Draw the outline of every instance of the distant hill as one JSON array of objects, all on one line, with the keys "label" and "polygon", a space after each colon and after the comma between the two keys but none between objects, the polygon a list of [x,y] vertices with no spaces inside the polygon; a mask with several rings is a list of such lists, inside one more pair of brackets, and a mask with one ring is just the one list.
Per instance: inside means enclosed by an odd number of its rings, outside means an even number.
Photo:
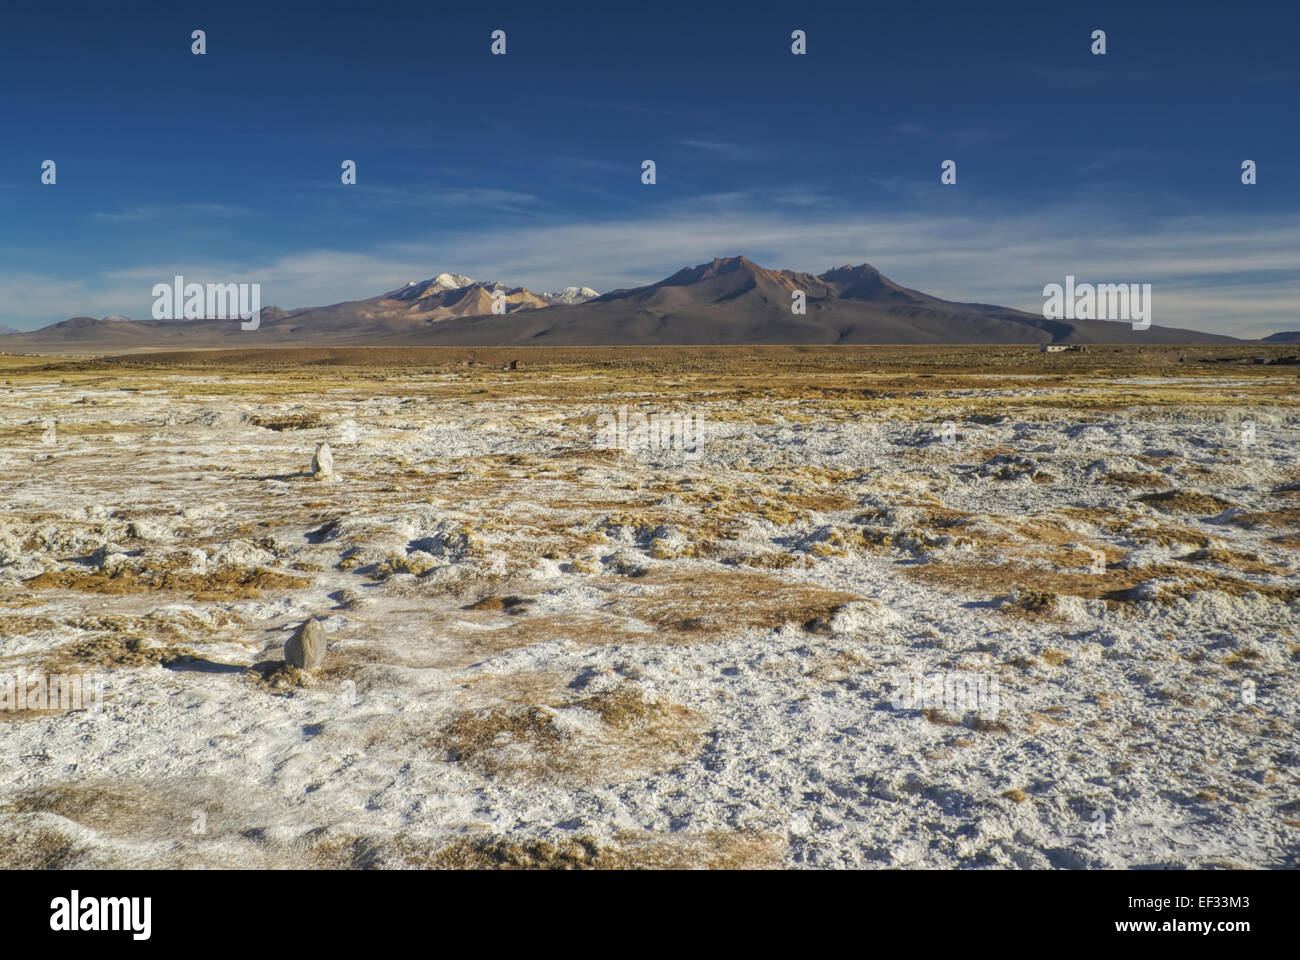
[{"label": "distant hill", "polygon": [[1300,331],[1289,331],[1275,333],[1263,338],[1260,342],[1269,343],[1300,343]]},{"label": "distant hill", "polygon": [[[1131,324],[1088,320],[1052,321],[1035,314],[992,305],[948,301],[896,284],[868,264],[836,268],[819,275],[763,268],[744,257],[730,257],[686,269],[649,286],[611,292],[574,307],[559,306],[507,316],[478,316],[445,320],[411,342],[456,345],[531,344],[565,345],[855,343],[859,344],[1028,343],[1158,343],[1235,342],[1237,338],[1157,326],[1144,331],[1133,331]],[[806,313],[798,316],[791,311],[792,293],[798,289],[806,294]]]},{"label": "distant hill", "polygon": [[[140,321],[78,317],[39,330],[0,337],[0,350],[100,352],[156,348],[413,344],[483,346],[501,345],[882,344],[980,344],[1219,343],[1242,342],[1237,338],[1163,326],[1137,331],[1128,323],[1092,320],[1047,320],[1040,315],[993,305],[948,301],[895,283],[867,264],[834,268],[819,275],[764,268],[739,255],[684,269],[654,284],[597,295],[591,288],[569,287],[555,295],[445,273],[368,299],[292,310],[264,307],[258,331],[244,331],[234,320]],[[793,292],[804,292],[807,311],[796,315],[791,308]]]}]

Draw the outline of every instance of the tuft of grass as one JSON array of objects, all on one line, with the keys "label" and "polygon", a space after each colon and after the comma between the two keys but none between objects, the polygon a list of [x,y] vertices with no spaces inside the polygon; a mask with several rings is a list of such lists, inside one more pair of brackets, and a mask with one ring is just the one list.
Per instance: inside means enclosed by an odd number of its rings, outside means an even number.
[{"label": "tuft of grass", "polygon": [[1044,614],[1051,613],[1056,607],[1058,600],[1058,596],[1055,592],[1028,589],[1019,591],[1014,601],[1006,602],[999,609],[1003,612],[1010,614]]},{"label": "tuft of grass", "polygon": [[156,645],[139,636],[110,635],[83,640],[55,653],[53,657],[46,665],[47,670],[69,662],[86,663],[107,667],[133,667],[159,665],[166,666],[185,658],[196,658],[200,655],[191,647],[175,645]]},{"label": "tuft of grass", "polygon": [[1168,490],[1160,492],[1147,494],[1137,497],[1136,501],[1146,504],[1164,513],[1178,513],[1200,515],[1218,514],[1237,504],[1213,495],[1196,491]]},{"label": "tuft of grass", "polygon": [[923,712],[925,719],[932,724],[946,726],[955,726],[960,725],[960,721],[949,716],[946,712],[939,708],[935,707],[925,708]]},{"label": "tuft of grass", "polygon": [[744,628],[773,629],[789,623],[800,625],[812,632],[820,632],[842,604],[861,599],[858,595],[735,567],[709,571],[678,572],[669,568],[652,570],[640,579],[646,589],[634,594],[624,594],[608,606],[611,613],[629,615],[660,628],[670,639],[673,634],[716,633]]},{"label": "tuft of grass", "polygon": [[279,432],[291,430],[302,430],[320,427],[323,423],[320,414],[313,412],[302,413],[255,414],[248,417],[248,422],[256,426]]},{"label": "tuft of grass", "polygon": [[[587,780],[615,776],[628,769],[667,769],[688,758],[697,748],[704,725],[700,714],[676,703],[646,697],[638,687],[626,686],[553,705],[534,703],[458,711],[440,732],[427,742],[450,760],[488,777],[553,778],[557,775]],[[558,723],[558,711],[577,708],[593,713],[599,721],[595,730],[578,729]]]},{"label": "tuft of grass", "polygon": [[283,661],[261,661],[251,666],[244,676],[255,685],[270,693],[291,693],[293,690],[315,686],[316,679],[311,673],[289,665]]},{"label": "tuft of grass", "polygon": [[415,557],[409,554],[393,554],[376,564],[369,574],[370,578],[377,581],[383,581],[399,573],[403,573],[420,576],[437,566],[433,561],[420,557]]},{"label": "tuft of grass", "polygon": [[1252,529],[1262,526],[1296,529],[1300,529],[1300,507],[1289,507],[1276,510],[1266,511],[1256,511],[1239,514],[1229,519],[1233,525],[1248,529]]},{"label": "tuft of grass", "polygon": [[39,827],[22,833],[5,844],[0,844],[0,870],[64,870],[74,868],[88,849],[66,835],[48,827]]},{"label": "tuft of grass", "polygon": [[1136,472],[1114,471],[1106,474],[1101,478],[1102,482],[1107,484],[1131,488],[1141,488],[1162,487],[1168,485],[1166,479],[1158,474],[1146,472]]},{"label": "tuft of grass", "polygon": [[1005,722],[999,719],[989,719],[978,715],[973,717],[969,725],[972,730],[985,733],[1010,733],[1011,729]]}]

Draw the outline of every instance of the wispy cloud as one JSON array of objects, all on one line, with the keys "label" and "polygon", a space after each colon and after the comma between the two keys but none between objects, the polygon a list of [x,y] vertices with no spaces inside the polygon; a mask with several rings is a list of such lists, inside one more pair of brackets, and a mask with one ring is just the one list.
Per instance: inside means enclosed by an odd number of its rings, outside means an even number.
[{"label": "wispy cloud", "polygon": [[728,159],[739,160],[749,160],[757,156],[757,150],[729,141],[704,138],[683,138],[674,141],[679,145],[715,154]]},{"label": "wispy cloud", "polygon": [[1127,164],[1134,164],[1149,160],[1152,156],[1151,152],[1145,148],[1131,147],[1118,147],[1102,151],[1076,167],[1077,173],[1083,177],[1087,177],[1102,173]]},{"label": "wispy cloud", "polygon": [[223,204],[177,203],[173,204],[155,204],[143,205],[116,211],[102,211],[94,213],[90,219],[97,222],[114,223],[128,223],[182,219],[191,220],[197,218],[230,218],[248,216],[252,212],[245,208]]},{"label": "wispy cloud", "polygon": [[[413,207],[474,207],[503,212],[524,212],[535,209],[542,201],[538,195],[526,191],[492,188],[470,187],[427,187],[413,188],[363,183],[347,186],[347,194],[338,196],[360,196],[376,207],[390,206]],[[337,191],[337,185],[316,183],[309,187]]]},{"label": "wispy cloud", "polygon": [[888,127],[889,132],[901,137],[918,138],[924,137],[939,142],[944,142],[961,147],[977,145],[997,139],[999,135],[998,131],[990,127],[968,127],[948,129],[938,129],[922,123],[912,122],[906,122]]},{"label": "wispy cloud", "polygon": [[797,187],[790,187],[776,190],[766,195],[775,203],[801,207],[810,207],[830,202],[833,198],[829,193],[815,188]]}]

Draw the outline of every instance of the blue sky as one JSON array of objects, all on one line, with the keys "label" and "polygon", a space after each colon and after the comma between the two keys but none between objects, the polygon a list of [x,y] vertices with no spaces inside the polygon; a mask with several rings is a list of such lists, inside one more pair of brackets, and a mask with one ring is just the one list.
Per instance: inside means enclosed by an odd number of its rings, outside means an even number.
[{"label": "blue sky", "polygon": [[[446,270],[548,290],[579,283],[603,290],[646,283],[715,256],[743,254],[765,265],[820,272],[836,264],[870,262],[899,282],[942,296],[1040,310],[1042,286],[1072,274],[1084,281],[1153,283],[1155,322],[1250,336],[1300,327],[1300,12],[1291,4],[906,3],[448,4],[320,1],[300,4],[158,3],[11,5],[0,38],[0,324],[29,329],[79,314],[149,316],[152,285],[180,273],[193,282],[261,282],[263,303],[291,307],[363,298]],[[790,54],[794,28],[808,32],[808,55]],[[507,31],[507,55],[490,55],[491,31]],[[1243,159],[1257,161],[1258,185],[1240,184]],[[1106,30],[1108,54],[1092,56],[1090,32]],[[192,56],[190,32],[206,30],[207,55]],[[57,161],[57,185],[39,183],[43,160]],[[358,184],[340,184],[340,163],[355,160]],[[940,184],[940,164],[957,161],[957,184]],[[642,160],[657,162],[657,184],[640,183]]]}]

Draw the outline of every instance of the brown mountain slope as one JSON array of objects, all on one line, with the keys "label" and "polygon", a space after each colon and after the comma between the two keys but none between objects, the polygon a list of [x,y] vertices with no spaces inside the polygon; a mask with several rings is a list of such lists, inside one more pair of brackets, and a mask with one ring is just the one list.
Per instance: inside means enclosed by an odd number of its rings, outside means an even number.
[{"label": "brown mountain slope", "polygon": [[[645,344],[804,343],[1127,343],[1234,342],[1234,338],[1154,325],[1145,331],[1133,331],[1131,324],[1102,321],[1049,321],[1038,315],[992,305],[946,301],[896,284],[868,265],[838,267],[819,275],[766,269],[740,256],[684,269],[662,281],[644,287],[614,291],[575,307],[556,307],[505,317],[474,317],[445,321],[435,328],[395,336],[409,342],[466,345],[543,343],[556,345]],[[805,315],[791,313],[791,295],[797,289],[807,294]]]}]

